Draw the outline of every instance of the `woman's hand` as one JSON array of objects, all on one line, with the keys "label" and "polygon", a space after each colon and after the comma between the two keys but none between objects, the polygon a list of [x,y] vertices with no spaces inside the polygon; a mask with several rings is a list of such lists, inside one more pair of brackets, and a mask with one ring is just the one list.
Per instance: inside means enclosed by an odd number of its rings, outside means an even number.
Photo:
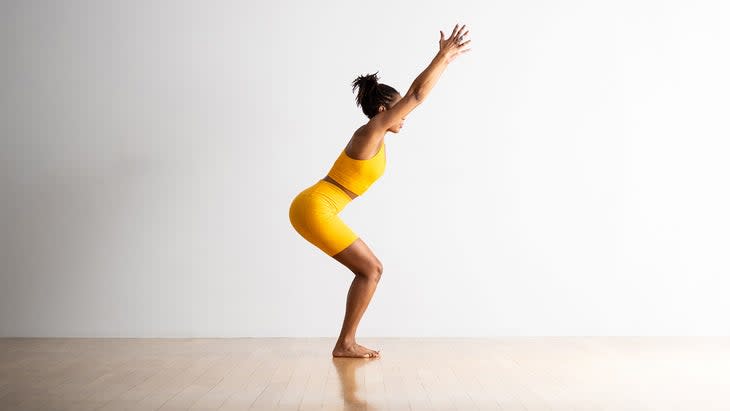
[{"label": "woman's hand", "polygon": [[465,25],[458,29],[458,24],[456,24],[449,39],[444,39],[444,33],[440,31],[441,36],[439,42],[439,46],[440,48],[439,53],[443,54],[446,58],[446,62],[449,63],[461,54],[469,51],[472,49],[464,49],[465,45],[471,42],[471,40],[464,41],[464,38],[470,31],[463,32]]}]

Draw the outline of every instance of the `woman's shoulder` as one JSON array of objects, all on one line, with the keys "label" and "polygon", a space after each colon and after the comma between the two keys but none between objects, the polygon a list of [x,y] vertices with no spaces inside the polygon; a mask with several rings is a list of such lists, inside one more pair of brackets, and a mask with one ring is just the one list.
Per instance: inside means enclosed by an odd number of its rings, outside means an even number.
[{"label": "woman's shoulder", "polygon": [[381,130],[377,129],[369,122],[357,128],[353,134],[350,141],[353,142],[365,143],[367,145],[375,142],[379,142],[383,140],[385,133]]},{"label": "woman's shoulder", "polygon": [[373,129],[368,127],[368,123],[357,129],[344,149],[346,155],[353,159],[369,159],[375,156],[384,142],[384,134],[378,132],[374,132]]}]

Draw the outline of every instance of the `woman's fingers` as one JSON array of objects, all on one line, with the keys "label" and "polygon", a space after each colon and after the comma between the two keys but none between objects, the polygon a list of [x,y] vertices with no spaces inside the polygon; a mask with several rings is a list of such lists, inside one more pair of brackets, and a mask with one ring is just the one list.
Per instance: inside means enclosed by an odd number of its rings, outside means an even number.
[{"label": "woman's fingers", "polygon": [[452,41],[458,45],[461,40],[465,36],[469,33],[469,31],[463,32],[463,31],[466,27],[466,25],[462,25],[459,29],[459,25],[457,24],[454,28],[451,35],[448,40]]},{"label": "woman's fingers", "polygon": [[466,30],[466,25],[461,26],[457,23],[452,30],[451,36],[448,39],[444,40],[445,35],[442,30],[439,30],[440,34],[440,39],[439,43],[442,50],[452,50],[456,52],[449,59],[449,61],[462,53],[472,50],[463,48],[472,41],[470,40],[463,41],[465,36],[471,31]]}]

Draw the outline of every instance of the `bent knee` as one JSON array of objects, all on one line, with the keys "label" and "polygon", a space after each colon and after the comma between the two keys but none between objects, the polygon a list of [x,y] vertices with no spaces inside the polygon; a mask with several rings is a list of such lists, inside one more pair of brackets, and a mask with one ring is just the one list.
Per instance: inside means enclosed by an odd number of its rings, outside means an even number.
[{"label": "bent knee", "polygon": [[370,280],[377,282],[379,281],[382,275],[383,269],[383,265],[379,261],[375,261],[354,274],[368,278]]}]

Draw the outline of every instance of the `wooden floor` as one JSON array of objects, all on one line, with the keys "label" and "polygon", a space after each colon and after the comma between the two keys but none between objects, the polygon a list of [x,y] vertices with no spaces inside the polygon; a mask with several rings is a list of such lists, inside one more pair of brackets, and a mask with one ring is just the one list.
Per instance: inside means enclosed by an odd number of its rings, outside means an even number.
[{"label": "wooden floor", "polygon": [[454,338],[421,339],[361,338],[357,342],[382,351],[380,359],[346,359],[330,357],[334,338],[148,339],[0,339],[0,409],[9,410],[451,410],[730,410],[730,337],[515,337],[470,339]]}]

